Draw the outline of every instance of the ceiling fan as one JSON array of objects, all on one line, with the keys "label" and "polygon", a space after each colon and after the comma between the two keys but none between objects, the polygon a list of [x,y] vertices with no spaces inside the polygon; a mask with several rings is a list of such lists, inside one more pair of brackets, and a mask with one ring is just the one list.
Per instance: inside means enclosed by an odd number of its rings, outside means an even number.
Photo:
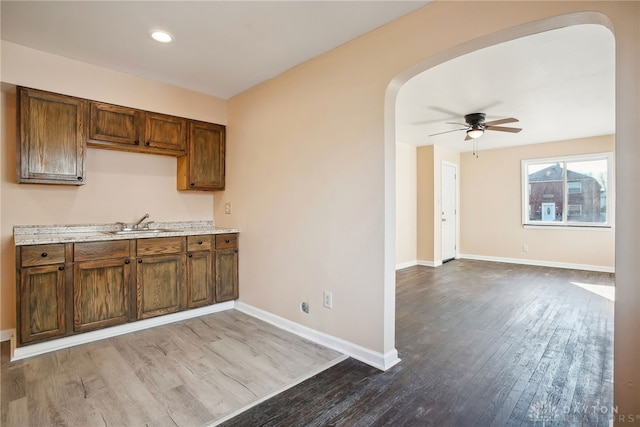
[{"label": "ceiling fan", "polygon": [[517,122],[520,120],[513,118],[507,118],[486,122],[485,121],[486,114],[482,113],[472,113],[464,116],[465,122],[467,123],[447,122],[447,124],[455,124],[466,127],[428,135],[429,137],[457,131],[466,130],[466,135],[465,140],[476,139],[483,135],[486,129],[487,130],[514,133],[519,133],[522,129],[518,128],[498,126],[498,125]]}]

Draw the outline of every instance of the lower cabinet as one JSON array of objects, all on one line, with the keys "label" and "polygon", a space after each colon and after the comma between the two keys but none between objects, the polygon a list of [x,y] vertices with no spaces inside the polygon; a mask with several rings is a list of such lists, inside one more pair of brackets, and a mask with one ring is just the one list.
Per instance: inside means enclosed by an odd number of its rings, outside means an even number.
[{"label": "lower cabinet", "polygon": [[82,332],[125,323],[130,320],[129,309],[129,292],[131,281],[131,242],[127,240],[100,242],[83,242],[74,244],[73,304],[73,332]]},{"label": "lower cabinet", "polygon": [[184,237],[163,237],[159,238],[139,239],[137,244],[136,279],[136,301],[137,319],[143,319],[160,315],[176,312],[186,308],[186,295],[185,254],[186,246]]},{"label": "lower cabinet", "polygon": [[18,312],[18,325],[19,341],[23,343],[35,342],[62,336],[66,334],[66,324],[65,320],[66,306],[65,299],[66,277],[64,265],[46,265],[34,267],[23,268],[21,273],[20,282]]},{"label": "lower cabinet", "polygon": [[238,247],[237,234],[222,234],[216,236],[215,265],[215,301],[218,302],[233,300],[238,298]]},{"label": "lower cabinet", "polygon": [[188,236],[187,241],[188,250],[187,259],[187,308],[194,308],[212,304],[214,300],[213,252],[212,236]]},{"label": "lower cabinet", "polygon": [[176,312],[185,308],[185,254],[179,255],[162,255],[137,258],[136,283],[137,318],[142,319]]},{"label": "lower cabinet", "polygon": [[16,248],[17,286],[17,341],[19,346],[48,340],[212,304],[238,298],[238,234],[228,234],[146,238],[142,239],[21,246]]}]

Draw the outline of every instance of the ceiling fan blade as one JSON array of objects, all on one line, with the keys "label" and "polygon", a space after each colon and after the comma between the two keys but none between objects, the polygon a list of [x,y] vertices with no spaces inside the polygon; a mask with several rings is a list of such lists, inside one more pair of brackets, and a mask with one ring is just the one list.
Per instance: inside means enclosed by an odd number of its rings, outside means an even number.
[{"label": "ceiling fan blade", "polygon": [[457,129],[441,132],[433,134],[428,135],[428,137],[430,137],[443,134],[459,131],[464,130],[466,130],[466,128],[461,128],[463,129]]},{"label": "ceiling fan blade", "polygon": [[497,131],[504,132],[517,133],[521,131],[523,129],[519,128],[504,127],[498,126],[486,126],[485,130]]},{"label": "ceiling fan blade", "polygon": [[472,138],[467,134],[464,140],[465,141],[467,141],[472,139],[474,138]]},{"label": "ceiling fan blade", "polygon": [[502,124],[518,122],[519,120],[515,118],[503,118],[505,119],[494,120],[496,121],[485,122],[485,125],[488,126],[492,126]]},{"label": "ceiling fan blade", "polygon": [[466,126],[468,127],[469,125],[465,123],[455,122],[444,122],[447,124],[453,124],[462,126]]}]

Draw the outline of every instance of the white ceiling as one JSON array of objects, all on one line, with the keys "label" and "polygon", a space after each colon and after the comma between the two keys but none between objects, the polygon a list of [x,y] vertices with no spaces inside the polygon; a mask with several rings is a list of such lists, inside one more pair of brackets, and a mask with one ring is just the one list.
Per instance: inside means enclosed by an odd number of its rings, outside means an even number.
[{"label": "white ceiling", "polygon": [[[1,0],[1,35],[3,40],[112,69],[171,84],[226,99],[386,23],[425,5],[428,1],[65,1],[13,1]],[[580,25],[530,36],[477,51],[427,70],[407,82],[399,91],[396,107],[396,129],[398,141],[419,146],[437,144],[459,151],[471,151],[472,143],[464,140],[463,130],[428,138],[430,134],[461,128],[445,122],[464,122],[463,115],[476,112],[487,113],[487,121],[514,116],[521,122],[507,125],[524,128],[519,134],[487,132],[477,141],[482,149],[610,134],[614,134],[614,38],[606,28],[594,25]],[[175,35],[175,42],[165,46],[150,39],[149,32],[161,28]]]},{"label": "white ceiling", "polygon": [[435,144],[444,146],[456,151],[472,151],[472,141],[464,141],[465,132],[461,131],[428,137],[432,134],[464,127],[446,122],[464,122],[464,115],[477,112],[487,113],[487,121],[510,117],[518,118],[521,122],[502,125],[506,127],[522,127],[522,131],[518,134],[486,131],[478,140],[479,150],[510,146],[613,134],[615,130],[615,65],[614,38],[610,31],[600,25],[579,25],[533,35],[479,50],[429,69],[411,79],[401,88],[396,101],[396,131],[398,141],[418,146]]},{"label": "white ceiling", "polygon": [[[194,90],[226,99],[344,43],[425,5],[427,1],[162,1],[1,1],[1,35],[3,40],[112,69]],[[163,29],[175,36],[175,42],[166,45],[153,41],[148,35],[153,29]]]}]

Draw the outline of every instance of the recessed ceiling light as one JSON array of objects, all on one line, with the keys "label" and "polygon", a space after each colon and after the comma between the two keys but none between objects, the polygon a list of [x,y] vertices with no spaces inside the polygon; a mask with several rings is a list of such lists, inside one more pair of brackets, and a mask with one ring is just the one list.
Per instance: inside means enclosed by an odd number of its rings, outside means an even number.
[{"label": "recessed ceiling light", "polygon": [[171,34],[165,31],[159,30],[155,30],[150,33],[150,34],[153,39],[159,42],[164,43],[170,43],[174,38]]}]

